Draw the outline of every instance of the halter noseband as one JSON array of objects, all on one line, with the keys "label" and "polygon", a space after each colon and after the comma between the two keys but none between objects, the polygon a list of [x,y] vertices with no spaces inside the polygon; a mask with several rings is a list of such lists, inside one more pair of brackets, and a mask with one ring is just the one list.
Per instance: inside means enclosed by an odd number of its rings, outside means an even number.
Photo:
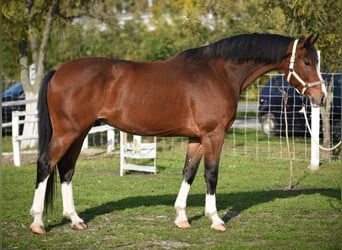
[{"label": "halter noseband", "polygon": [[301,92],[296,88],[297,91],[303,95],[304,95],[307,89],[318,85],[324,84],[324,82],[322,81],[318,81],[310,83],[306,83],[295,71],[294,69],[295,57],[297,45],[299,40],[297,38],[294,42],[292,50],[292,54],[290,60],[289,69],[289,73],[287,77],[287,81],[289,82],[292,75],[302,84],[303,88]]}]

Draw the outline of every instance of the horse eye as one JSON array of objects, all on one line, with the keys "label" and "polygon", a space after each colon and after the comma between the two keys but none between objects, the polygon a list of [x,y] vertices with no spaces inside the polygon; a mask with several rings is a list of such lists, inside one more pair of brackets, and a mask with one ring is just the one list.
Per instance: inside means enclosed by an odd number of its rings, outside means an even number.
[{"label": "horse eye", "polygon": [[304,61],[304,62],[306,66],[310,66],[310,62],[308,61]]}]

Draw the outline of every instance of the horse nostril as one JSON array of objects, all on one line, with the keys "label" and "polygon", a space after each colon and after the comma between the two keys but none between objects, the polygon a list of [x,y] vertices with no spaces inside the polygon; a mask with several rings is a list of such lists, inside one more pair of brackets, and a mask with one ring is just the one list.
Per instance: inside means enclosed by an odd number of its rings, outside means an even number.
[{"label": "horse nostril", "polygon": [[325,105],[326,97],[324,96],[320,97],[322,98],[316,97],[311,97],[310,100],[311,104],[316,107],[320,106],[324,106]]}]

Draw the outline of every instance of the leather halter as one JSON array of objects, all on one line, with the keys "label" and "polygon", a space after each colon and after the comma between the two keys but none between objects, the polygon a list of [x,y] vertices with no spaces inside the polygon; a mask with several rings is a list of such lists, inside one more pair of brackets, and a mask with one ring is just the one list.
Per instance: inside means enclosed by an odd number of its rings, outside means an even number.
[{"label": "leather halter", "polygon": [[299,40],[297,38],[294,42],[292,50],[292,54],[290,60],[289,69],[289,73],[287,77],[287,81],[289,82],[292,75],[293,76],[300,82],[303,87],[302,91],[301,92],[296,88],[297,91],[303,95],[304,95],[307,89],[315,86],[324,84],[324,81],[319,81],[308,83],[307,83],[295,72],[294,67],[295,61],[295,57],[297,46]]}]

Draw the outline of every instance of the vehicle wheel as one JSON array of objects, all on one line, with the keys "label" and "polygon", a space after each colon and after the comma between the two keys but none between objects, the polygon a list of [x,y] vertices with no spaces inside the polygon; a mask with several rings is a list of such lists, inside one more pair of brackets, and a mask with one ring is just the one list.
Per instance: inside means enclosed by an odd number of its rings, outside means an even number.
[{"label": "vehicle wheel", "polygon": [[278,134],[279,132],[279,125],[274,114],[272,113],[268,113],[264,115],[260,118],[263,133],[267,136],[270,137]]}]

